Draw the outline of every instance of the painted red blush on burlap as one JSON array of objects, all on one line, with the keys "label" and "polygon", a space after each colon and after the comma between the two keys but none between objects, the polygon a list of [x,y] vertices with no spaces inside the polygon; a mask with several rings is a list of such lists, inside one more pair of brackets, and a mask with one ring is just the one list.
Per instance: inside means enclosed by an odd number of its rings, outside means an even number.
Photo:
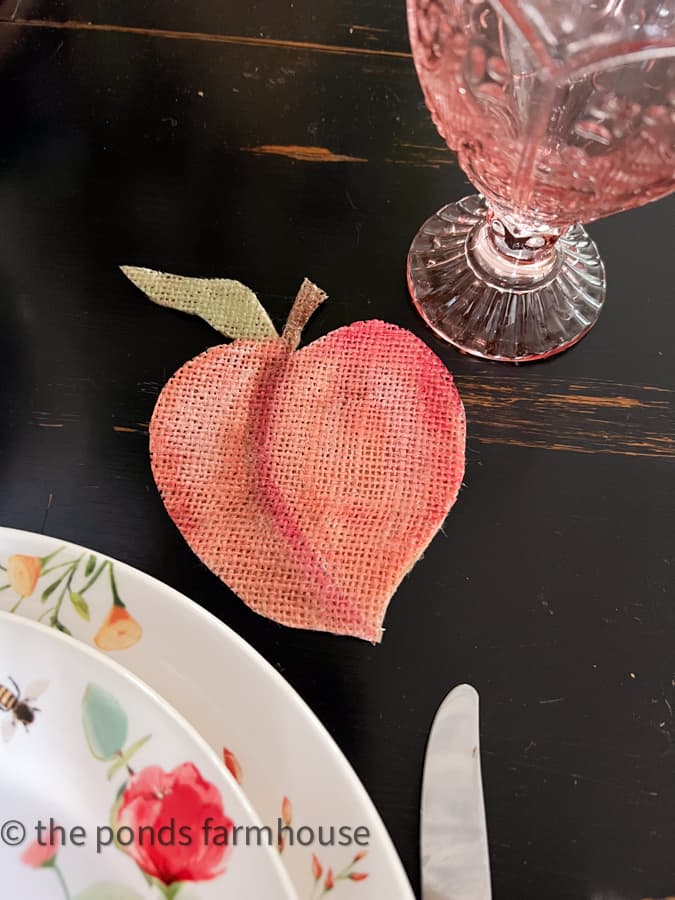
[{"label": "painted red blush on burlap", "polygon": [[151,420],[150,445],[153,473],[168,512],[195,553],[253,610],[284,625],[355,636],[374,642],[381,641],[385,613],[392,595],[437,532],[458,494],[464,471],[465,413],[453,380],[441,360],[412,333],[381,321],[365,321],[341,328],[296,352],[285,339],[262,341],[240,340],[208,350],[182,367],[164,387]]}]

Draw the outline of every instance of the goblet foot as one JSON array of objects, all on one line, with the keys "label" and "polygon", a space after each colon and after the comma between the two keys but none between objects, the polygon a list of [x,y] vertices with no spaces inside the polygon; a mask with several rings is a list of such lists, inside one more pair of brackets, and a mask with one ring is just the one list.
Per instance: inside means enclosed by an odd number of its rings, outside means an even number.
[{"label": "goblet foot", "polygon": [[554,262],[544,274],[527,282],[522,279],[518,266],[511,266],[511,272],[490,272],[471,250],[476,234],[485,223],[488,206],[482,197],[474,195],[444,207],[426,221],[414,239],[409,252],[407,266],[408,283],[413,302],[428,325],[441,337],[465,353],[497,361],[522,362],[543,359],[564,351],[582,338],[596,322],[604,302],[606,286],[604,268],[596,246],[582,226],[574,226],[556,242]]}]

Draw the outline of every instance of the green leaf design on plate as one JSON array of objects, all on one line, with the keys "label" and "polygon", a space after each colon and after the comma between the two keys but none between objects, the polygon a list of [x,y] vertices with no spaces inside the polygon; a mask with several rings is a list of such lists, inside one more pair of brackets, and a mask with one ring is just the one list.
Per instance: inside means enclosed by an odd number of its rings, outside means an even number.
[{"label": "green leaf design on plate", "polygon": [[[144,878],[144,879],[149,887],[153,888],[161,883],[157,881],[157,880],[149,875],[141,869],[139,869]],[[124,850],[121,846],[119,849]]]},{"label": "green leaf design on plate", "polygon": [[174,900],[180,891],[183,883],[175,882],[170,885],[166,885],[158,881],[155,881],[157,886],[165,900]]},{"label": "green leaf design on plate", "polygon": [[111,780],[117,771],[128,764],[136,752],[150,740],[151,735],[146,735],[131,745],[131,747],[117,759],[109,769],[107,774],[108,780]]},{"label": "green leaf design on plate", "polygon": [[61,583],[66,573],[64,572],[58,579],[51,584],[42,592],[41,597],[41,602],[45,603],[47,599],[51,596]]},{"label": "green leaf design on plate", "polygon": [[93,554],[89,556],[87,561],[84,574],[86,578],[92,573],[95,567],[96,563],[96,558]]},{"label": "green leaf design on plate", "polygon": [[78,614],[86,621],[90,621],[90,611],[87,603],[83,596],[79,593],[71,590],[69,593],[70,600],[72,605]]},{"label": "green leaf design on plate", "polygon": [[[122,805],[125,792],[129,783],[125,780],[118,790],[110,810],[109,819],[109,825],[113,834],[113,845],[122,852],[128,852],[128,849],[121,845],[117,839],[118,823],[119,811]],[[150,885],[149,877],[143,870],[139,870],[144,876]]]},{"label": "green leaf design on plate", "polygon": [[110,760],[121,753],[127,738],[128,722],[126,714],[117,700],[110,694],[96,685],[89,684],[85,691],[82,702],[83,725],[88,744],[93,755],[100,760]]},{"label": "green leaf design on plate", "polygon": [[100,576],[105,568],[111,565],[107,560],[104,560],[81,589],[79,593],[83,594],[93,586]]},{"label": "green leaf design on plate", "polygon": [[253,291],[239,282],[228,279],[212,279],[185,277],[136,267],[122,266],[121,271],[154,302],[160,305],[199,316],[226,337],[236,339],[268,340],[279,337],[272,321]]},{"label": "green leaf design on plate", "polygon": [[142,896],[136,891],[119,883],[107,882],[102,882],[91,886],[76,895],[74,900],[143,900]]}]

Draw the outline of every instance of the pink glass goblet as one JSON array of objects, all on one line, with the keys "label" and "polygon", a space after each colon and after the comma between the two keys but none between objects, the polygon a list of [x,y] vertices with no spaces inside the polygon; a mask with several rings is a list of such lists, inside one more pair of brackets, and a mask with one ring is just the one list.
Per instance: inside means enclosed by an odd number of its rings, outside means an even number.
[{"label": "pink glass goblet", "polygon": [[406,268],[411,296],[421,315],[437,334],[465,352],[488,359],[516,362],[545,358],[571,347],[595,324],[605,299],[605,273],[598,251],[581,224],[664,197],[675,189],[675,0],[407,0],[409,28],[416,69],[433,122],[480,193],[445,206],[427,220],[413,240]]}]

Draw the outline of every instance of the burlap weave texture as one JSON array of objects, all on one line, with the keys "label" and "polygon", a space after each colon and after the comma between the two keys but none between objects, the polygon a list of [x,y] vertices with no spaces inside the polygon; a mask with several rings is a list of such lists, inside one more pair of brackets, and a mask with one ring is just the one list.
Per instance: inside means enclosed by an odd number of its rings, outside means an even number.
[{"label": "burlap weave texture", "polygon": [[137,267],[123,266],[121,271],[157,304],[202,318],[222,334],[231,338],[250,338],[262,340],[277,337],[275,328],[255,295],[249,288],[237,281],[229,279],[211,279],[186,277]]},{"label": "burlap weave texture", "polygon": [[285,625],[357,636],[375,643],[381,640],[386,608],[403,577],[416,563],[455,501],[464,473],[465,420],[461,400],[443,363],[422,341],[403,329],[375,320],[342,327],[300,350],[294,350],[304,321],[321,298],[307,294],[302,312],[302,291],[283,337],[270,340],[241,340],[211,349],[184,365],[164,387],[151,420],[150,445],[153,473],[168,512],[198,557],[254,610]]}]

